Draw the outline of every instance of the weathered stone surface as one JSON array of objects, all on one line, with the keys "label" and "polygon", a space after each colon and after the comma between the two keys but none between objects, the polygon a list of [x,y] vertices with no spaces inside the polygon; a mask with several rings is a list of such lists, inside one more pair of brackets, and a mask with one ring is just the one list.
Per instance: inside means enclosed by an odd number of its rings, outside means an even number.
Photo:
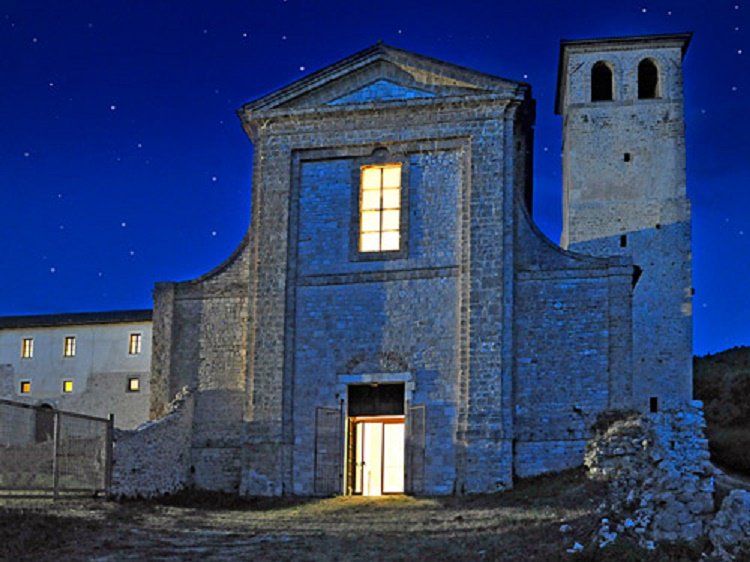
[{"label": "weathered stone surface", "polygon": [[714,555],[720,560],[728,561],[746,559],[750,556],[750,492],[743,490],[733,490],[725,497],[717,514],[709,526],[708,535],[714,548]]},{"label": "weathered stone surface", "polygon": [[[563,228],[561,246],[574,251],[603,256],[629,255],[641,271],[633,292],[633,369],[635,373],[633,391],[636,409],[646,411],[652,398],[657,400],[659,408],[678,408],[692,397],[691,378],[684,375],[692,370],[692,322],[690,202],[687,197],[682,61],[689,36],[682,34],[620,43],[605,51],[595,43],[584,41],[564,42],[558,111],[563,115]],[[605,62],[613,71],[612,100],[591,103],[591,69],[597,62]],[[660,68],[659,91],[652,99],[638,99],[638,66],[645,58],[653,61]]]},{"label": "weathered stone surface", "polygon": [[[702,536],[714,512],[713,489],[713,471],[707,456],[707,442],[703,434],[704,422],[701,403],[696,401],[683,410],[669,410],[658,414],[640,415],[633,414],[612,424],[589,443],[584,461],[592,477],[609,482],[608,499],[602,509],[623,523],[623,530],[631,528],[644,548],[648,541],[692,541]],[[599,545],[612,543],[614,538],[600,534]]]},{"label": "weathered stone surface", "polygon": [[176,492],[189,485],[191,481],[191,440],[194,404],[193,394],[184,388],[168,406],[166,415],[158,420],[146,422],[134,430],[114,430],[114,456],[111,494],[116,497],[153,497]]}]

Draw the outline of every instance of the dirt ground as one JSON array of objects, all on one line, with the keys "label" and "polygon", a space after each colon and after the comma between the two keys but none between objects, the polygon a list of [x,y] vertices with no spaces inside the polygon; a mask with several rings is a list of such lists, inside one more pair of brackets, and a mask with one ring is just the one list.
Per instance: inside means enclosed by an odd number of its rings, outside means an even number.
[{"label": "dirt ground", "polygon": [[[381,498],[341,497],[325,499],[288,499],[242,500],[237,497],[191,493],[156,501],[133,501],[121,503],[90,499],[0,499],[0,560],[68,561],[281,560],[506,560],[510,561],[563,560],[572,558],[564,552],[576,540],[584,542],[596,527],[596,508],[602,493],[601,487],[587,480],[580,470],[522,482],[513,491],[491,495],[443,498],[416,498],[398,495]],[[576,560],[612,560],[614,555],[582,554]],[[561,523],[570,524],[572,533],[560,533]]]}]

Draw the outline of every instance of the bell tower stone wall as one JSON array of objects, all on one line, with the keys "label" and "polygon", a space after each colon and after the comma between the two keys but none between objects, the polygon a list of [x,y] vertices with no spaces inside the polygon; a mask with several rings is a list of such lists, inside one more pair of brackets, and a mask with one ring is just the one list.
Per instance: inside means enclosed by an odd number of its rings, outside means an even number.
[{"label": "bell tower stone wall", "polygon": [[[639,410],[678,406],[692,398],[692,308],[690,203],[686,194],[685,143],[682,62],[691,34],[666,35],[562,42],[558,83],[557,111],[563,118],[563,227],[561,247],[598,256],[619,255],[631,256],[637,270],[633,295],[634,403]],[[603,73],[605,85],[594,67],[603,63],[609,70]]]}]

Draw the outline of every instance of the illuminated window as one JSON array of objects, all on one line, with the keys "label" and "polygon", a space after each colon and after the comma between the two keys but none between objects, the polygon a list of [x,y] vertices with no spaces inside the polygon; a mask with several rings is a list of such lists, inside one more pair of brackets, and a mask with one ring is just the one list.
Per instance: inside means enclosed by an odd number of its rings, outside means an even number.
[{"label": "illuminated window", "polygon": [[73,391],[74,385],[73,380],[63,380],[62,387],[63,394],[64,393],[72,393]]},{"label": "illuminated window", "polygon": [[68,336],[64,338],[64,351],[63,353],[64,357],[74,357],[76,352],[76,340],[75,336]]},{"label": "illuminated window", "polygon": [[401,164],[367,165],[361,168],[360,195],[360,207],[359,252],[379,252],[398,251],[401,247],[400,233],[401,215]]},{"label": "illuminated window", "polygon": [[128,392],[139,392],[140,390],[140,382],[139,377],[129,377],[128,379],[128,383],[127,388]]},{"label": "illuminated window", "polygon": [[128,353],[131,355],[141,354],[142,336],[140,333],[131,333],[129,336],[129,342]]},{"label": "illuminated window", "polygon": [[20,382],[20,387],[19,389],[21,394],[29,394],[31,391],[31,381],[27,380],[23,380],[21,381]]},{"label": "illuminated window", "polygon": [[21,358],[27,359],[33,357],[33,338],[22,338],[21,354]]}]

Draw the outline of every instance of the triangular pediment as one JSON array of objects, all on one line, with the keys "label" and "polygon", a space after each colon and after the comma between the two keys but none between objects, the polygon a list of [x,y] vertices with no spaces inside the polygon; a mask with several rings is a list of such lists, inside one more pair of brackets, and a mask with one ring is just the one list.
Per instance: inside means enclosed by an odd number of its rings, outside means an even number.
[{"label": "triangular pediment", "polygon": [[363,103],[377,101],[385,101],[435,97],[434,93],[428,91],[401,85],[386,79],[379,79],[372,83],[357,89],[331,101],[327,102],[328,105],[339,105],[357,103]]},{"label": "triangular pediment", "polygon": [[414,100],[434,100],[447,97],[493,94],[515,98],[522,96],[529,90],[526,84],[493,76],[441,61],[384,45],[380,43],[245,105],[241,110],[245,118],[275,110],[296,110],[399,103]]}]

